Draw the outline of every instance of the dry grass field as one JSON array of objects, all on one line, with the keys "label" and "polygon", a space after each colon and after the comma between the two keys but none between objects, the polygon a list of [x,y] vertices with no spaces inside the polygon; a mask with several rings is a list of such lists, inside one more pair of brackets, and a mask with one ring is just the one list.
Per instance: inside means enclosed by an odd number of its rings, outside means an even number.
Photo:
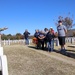
[{"label": "dry grass field", "polygon": [[[46,51],[38,50],[36,50],[33,46],[17,45],[11,45],[9,46],[3,46],[4,50],[4,54],[8,55],[7,56],[8,62],[9,75],[75,75],[75,63],[74,65],[75,60],[74,57],[67,56],[65,55],[60,54],[58,51],[59,47],[55,47],[57,50],[54,52],[50,53]],[[75,56],[75,53],[74,48],[71,48],[67,47],[68,51],[67,52],[69,53],[68,56],[70,53],[74,56]]]}]

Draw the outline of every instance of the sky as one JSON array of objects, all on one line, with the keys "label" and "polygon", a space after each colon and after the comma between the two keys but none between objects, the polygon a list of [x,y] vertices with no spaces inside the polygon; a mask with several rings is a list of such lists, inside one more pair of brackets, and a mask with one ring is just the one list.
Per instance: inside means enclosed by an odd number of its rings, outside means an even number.
[{"label": "sky", "polygon": [[8,34],[16,35],[14,34],[18,33],[21,33],[22,35],[26,28],[31,34],[32,35],[33,35],[35,31],[35,29],[44,30],[45,27],[49,29],[51,27],[53,27],[54,30],[57,31],[55,23],[58,18],[58,16],[68,16],[69,11],[72,16],[73,14],[74,24],[75,22],[75,0],[0,0],[0,28],[7,27],[9,28],[1,33]]}]

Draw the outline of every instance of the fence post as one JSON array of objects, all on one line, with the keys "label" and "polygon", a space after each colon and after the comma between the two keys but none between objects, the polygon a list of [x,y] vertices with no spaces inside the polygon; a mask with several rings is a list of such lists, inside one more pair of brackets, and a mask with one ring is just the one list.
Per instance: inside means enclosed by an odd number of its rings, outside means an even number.
[{"label": "fence post", "polygon": [[[3,54],[3,47],[0,47],[0,56],[4,55]],[[0,61],[0,72],[2,70],[1,65],[1,58]]]},{"label": "fence post", "polygon": [[6,55],[2,55],[4,56],[0,56],[1,62],[1,66],[2,70],[0,71],[2,71],[2,75],[8,75],[8,68],[7,63],[7,59]]},{"label": "fence post", "polygon": [[74,43],[74,38],[72,36],[71,40],[71,44]]},{"label": "fence post", "polygon": [[3,55],[3,47],[0,47],[0,55]]},{"label": "fence post", "polygon": [[5,44],[5,39],[4,41],[4,46]]},{"label": "fence post", "polygon": [[59,46],[59,41],[60,40],[56,39],[56,46]]},{"label": "fence post", "polygon": [[10,45],[10,39],[8,39],[8,45]]},{"label": "fence post", "polygon": [[0,33],[0,48],[1,46],[1,31]]}]

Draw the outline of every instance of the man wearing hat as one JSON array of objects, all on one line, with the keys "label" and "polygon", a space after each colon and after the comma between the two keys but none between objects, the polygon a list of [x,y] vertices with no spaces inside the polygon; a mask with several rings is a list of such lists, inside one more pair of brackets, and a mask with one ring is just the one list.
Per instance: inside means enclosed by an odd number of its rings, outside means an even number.
[{"label": "man wearing hat", "polygon": [[61,52],[65,52],[65,38],[67,31],[66,27],[63,25],[61,19],[60,21],[59,19],[57,28],[58,34],[59,43],[61,47]]}]

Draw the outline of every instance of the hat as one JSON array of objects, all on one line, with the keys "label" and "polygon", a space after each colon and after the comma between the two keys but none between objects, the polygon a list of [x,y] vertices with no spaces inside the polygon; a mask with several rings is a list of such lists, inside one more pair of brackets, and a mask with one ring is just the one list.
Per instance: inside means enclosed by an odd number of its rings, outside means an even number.
[{"label": "hat", "polygon": [[61,19],[60,21],[59,19],[58,23],[62,23]]}]

